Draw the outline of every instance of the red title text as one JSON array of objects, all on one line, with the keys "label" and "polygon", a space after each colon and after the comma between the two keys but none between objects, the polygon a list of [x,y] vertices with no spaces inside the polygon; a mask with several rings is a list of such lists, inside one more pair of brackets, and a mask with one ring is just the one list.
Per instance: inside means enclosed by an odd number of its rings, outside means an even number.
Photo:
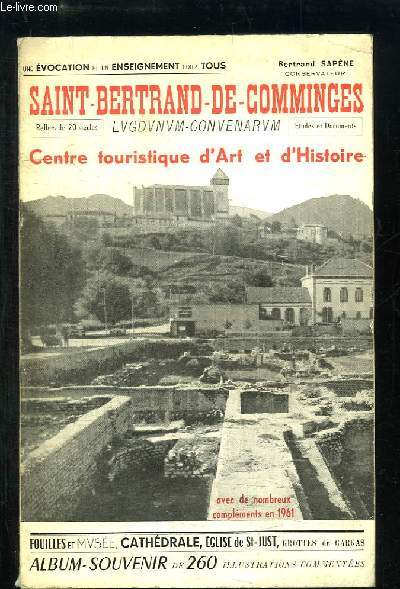
[{"label": "red title text", "polygon": [[233,84],[204,86],[196,84],[170,85],[162,86],[150,84],[126,85],[98,85],[92,88],[86,85],[48,85],[44,86],[32,85],[29,90],[30,95],[29,112],[32,115],[50,116],[55,115],[77,115],[84,116],[89,114],[104,115],[145,115],[198,114],[206,112],[216,115],[221,114],[233,114],[243,112],[248,114],[283,113],[293,114],[300,113],[361,113],[364,109],[363,94],[363,84],[357,83],[273,84],[248,84],[244,89]]}]

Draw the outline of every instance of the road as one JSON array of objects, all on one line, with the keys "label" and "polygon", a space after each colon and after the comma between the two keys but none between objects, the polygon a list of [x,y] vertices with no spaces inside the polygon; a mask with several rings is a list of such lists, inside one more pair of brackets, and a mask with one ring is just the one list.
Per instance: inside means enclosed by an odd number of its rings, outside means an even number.
[{"label": "road", "polygon": [[[81,338],[73,338],[69,339],[69,348],[96,347],[103,347],[123,343],[128,341],[132,335],[132,329],[128,329],[126,336],[112,336],[104,337],[104,332],[92,332],[90,336],[97,335],[99,337]],[[159,335],[168,335],[170,331],[170,323],[166,323],[162,325],[136,328],[133,331],[135,338],[145,337],[149,337],[154,334]],[[41,347],[42,345],[39,337],[32,337],[32,343],[36,346]],[[53,354],[61,348],[55,347],[47,353]]]}]

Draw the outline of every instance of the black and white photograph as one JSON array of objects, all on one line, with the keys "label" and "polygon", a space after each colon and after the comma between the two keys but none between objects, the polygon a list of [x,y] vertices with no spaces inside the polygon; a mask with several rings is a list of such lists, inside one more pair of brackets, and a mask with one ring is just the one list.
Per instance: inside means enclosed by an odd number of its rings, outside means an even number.
[{"label": "black and white photograph", "polygon": [[372,212],[366,204],[349,195],[335,195],[307,200],[274,214],[229,204],[229,176],[220,167],[205,186],[160,185],[133,188],[132,205],[105,193],[74,199],[63,196],[50,196],[28,202],[22,209],[21,241],[23,354],[21,358],[22,386],[23,517],[33,521],[139,521],[217,519],[232,516],[232,504],[217,505],[209,496],[230,496],[233,486],[242,492],[265,486],[270,497],[285,498],[288,504],[256,503],[257,510],[292,509],[294,519],[367,519],[373,515],[373,311]]}]

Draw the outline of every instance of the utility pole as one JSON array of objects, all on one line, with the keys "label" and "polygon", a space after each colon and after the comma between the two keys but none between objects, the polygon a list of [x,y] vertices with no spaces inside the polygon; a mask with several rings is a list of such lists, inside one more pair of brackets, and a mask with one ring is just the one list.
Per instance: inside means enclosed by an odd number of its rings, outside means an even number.
[{"label": "utility pole", "polygon": [[104,314],[104,318],[105,330],[107,333],[108,326],[107,317],[106,298],[106,290],[107,289],[103,288],[103,300]]},{"label": "utility pole", "polygon": [[133,338],[134,330],[134,297],[132,293],[131,296],[131,322],[132,336]]}]

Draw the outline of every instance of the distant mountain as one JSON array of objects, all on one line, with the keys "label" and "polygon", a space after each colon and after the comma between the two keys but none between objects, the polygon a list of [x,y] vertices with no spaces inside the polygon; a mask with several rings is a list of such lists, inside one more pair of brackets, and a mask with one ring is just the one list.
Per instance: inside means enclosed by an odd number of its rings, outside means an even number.
[{"label": "distant mountain", "polygon": [[94,194],[88,197],[76,198],[69,198],[60,195],[56,196],[49,196],[44,198],[31,201],[27,203],[28,207],[35,213],[40,216],[49,215],[64,215],[73,210],[102,211],[112,213],[118,216],[128,215],[132,215],[132,207],[119,199],[106,194]]},{"label": "distant mountain", "polygon": [[348,195],[330,195],[332,196],[311,199],[283,210],[269,217],[268,222],[278,221],[285,223],[290,223],[294,220],[297,225],[312,223],[324,224],[327,228],[343,234],[362,235],[372,235],[373,231],[373,219],[372,212],[366,204]]},{"label": "distant mountain", "polygon": [[[338,233],[358,235],[372,235],[372,213],[368,206],[360,201],[348,195],[333,195],[326,197],[314,198],[288,208],[272,215],[265,211],[234,205],[230,205],[230,214],[245,217],[255,216],[262,220],[275,221],[290,223],[294,220],[297,225],[305,223],[321,223]],[[94,194],[88,197],[76,198],[70,198],[63,196],[50,196],[28,202],[28,206],[32,211],[40,216],[49,215],[64,215],[73,210],[102,211],[112,213],[118,216],[132,215],[132,207],[120,199],[106,194]]]},{"label": "distant mountain", "polygon": [[269,218],[272,214],[265,211],[236,205],[230,205],[230,216],[238,215],[242,217],[248,218],[252,216],[255,216],[262,220]]},{"label": "distant mountain", "polygon": [[[132,207],[120,199],[106,194],[94,194],[88,197],[76,198],[70,198],[60,195],[47,197],[31,201],[28,204],[29,208],[34,212],[41,216],[46,215],[62,215],[73,210],[89,210],[91,211],[98,210],[115,213],[119,216],[125,214],[132,215]],[[268,212],[241,206],[230,206],[231,215],[238,215],[244,217],[256,216],[260,219],[266,219],[271,215]]]}]

